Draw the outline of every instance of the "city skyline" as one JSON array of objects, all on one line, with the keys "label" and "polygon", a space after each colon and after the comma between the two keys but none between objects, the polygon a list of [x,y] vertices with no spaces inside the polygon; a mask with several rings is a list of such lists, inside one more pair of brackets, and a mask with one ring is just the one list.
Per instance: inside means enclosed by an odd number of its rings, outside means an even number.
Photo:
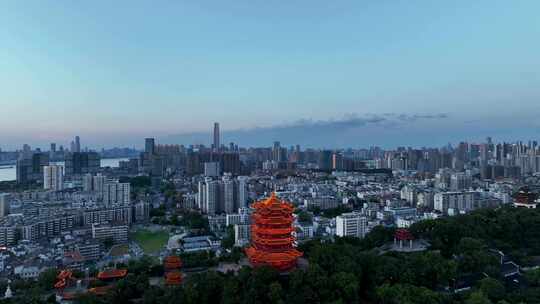
[{"label": "city skyline", "polygon": [[[64,1],[22,3],[9,0],[3,3],[0,16],[4,22],[0,35],[5,46],[0,52],[2,64],[0,107],[4,115],[0,123],[1,146],[4,150],[19,147],[24,143],[45,147],[50,142],[68,142],[78,133],[90,147],[140,146],[140,138],[152,136],[164,141],[178,142],[175,138],[199,138],[210,134],[209,125],[214,121],[221,122],[222,144],[231,141],[247,146],[279,140],[288,145],[287,135],[298,134],[306,147],[332,147],[376,145],[387,146],[400,145],[406,133],[413,145],[438,145],[463,139],[481,139],[488,135],[502,140],[534,138],[540,129],[536,118],[540,113],[539,42],[530,38],[538,36],[540,27],[535,14],[540,5],[532,0],[515,3],[492,1],[411,4],[407,3],[359,3],[351,1],[313,6],[304,1],[272,5],[260,2],[198,4],[178,2],[157,6],[127,2],[81,4]],[[435,119],[404,120],[394,132],[385,124],[349,124],[351,114],[356,117],[384,116],[386,112],[413,117],[445,116]],[[313,136],[320,130],[318,121],[330,126],[323,136]],[[210,143],[207,137],[194,143]]]},{"label": "city skyline", "polygon": [[[508,136],[495,138],[488,133],[477,134],[463,129],[463,137],[456,137],[448,141],[433,139],[421,143],[415,142],[415,138],[409,137],[389,142],[373,140],[357,143],[350,141],[350,137],[344,136],[341,144],[335,145],[332,137],[334,131],[351,130],[352,132],[356,128],[385,128],[389,134],[400,137],[406,124],[424,120],[443,120],[448,118],[447,114],[424,115],[399,115],[391,113],[386,113],[382,115],[371,115],[363,117],[350,116],[341,120],[320,121],[302,120],[282,126],[266,127],[225,131],[225,140],[219,145],[218,151],[222,147],[228,148],[230,144],[244,148],[270,147],[272,143],[267,140],[271,137],[273,144],[277,142],[289,147],[299,146],[303,148],[321,150],[364,149],[374,147],[392,150],[399,147],[420,148],[442,148],[451,145],[455,147],[461,143],[468,143],[475,144],[484,143],[487,139],[500,143],[537,142],[538,138],[534,134],[526,137],[527,131],[515,136],[510,132]],[[110,146],[100,146],[84,145],[84,151],[90,151],[123,148],[129,149],[148,150],[148,140],[154,145],[155,140],[164,145],[203,146],[216,149],[216,142],[220,142],[222,137],[219,126],[219,122],[214,122],[211,131],[186,134],[171,135],[159,138],[153,137],[146,137],[144,144],[139,137],[131,146],[114,145]],[[35,146],[25,143],[21,145],[7,148],[0,146],[0,151],[24,151],[28,149],[47,151],[56,151],[57,146],[64,151],[79,152],[83,150],[80,141],[80,136],[76,135],[74,140],[66,139],[66,143],[60,142],[44,142]],[[317,131],[318,140],[324,139],[325,145],[311,145],[309,139],[312,131]],[[241,142],[234,141],[241,137]]]}]

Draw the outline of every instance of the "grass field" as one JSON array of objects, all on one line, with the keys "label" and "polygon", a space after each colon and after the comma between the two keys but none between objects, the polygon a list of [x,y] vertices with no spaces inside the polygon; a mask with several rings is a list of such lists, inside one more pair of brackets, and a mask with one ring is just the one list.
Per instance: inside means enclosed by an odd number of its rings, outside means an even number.
[{"label": "grass field", "polygon": [[117,245],[111,248],[110,256],[117,257],[122,256],[128,253],[128,245]]},{"label": "grass field", "polygon": [[167,243],[169,237],[168,233],[164,231],[160,231],[154,232],[146,230],[139,230],[130,235],[130,240],[131,239],[138,243],[144,251],[145,254],[151,254],[159,252]]}]

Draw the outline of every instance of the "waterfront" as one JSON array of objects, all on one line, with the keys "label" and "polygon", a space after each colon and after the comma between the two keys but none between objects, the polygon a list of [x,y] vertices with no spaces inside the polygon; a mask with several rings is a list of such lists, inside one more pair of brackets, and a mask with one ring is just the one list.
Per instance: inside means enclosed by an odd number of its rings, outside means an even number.
[{"label": "waterfront", "polygon": [[[16,166],[14,165],[7,165],[5,166],[0,166],[0,181],[9,181],[16,180]],[[129,159],[127,158],[112,158],[108,159],[101,159],[101,167],[118,167],[120,161],[125,161]],[[63,160],[62,162],[53,162],[53,164],[65,165],[64,164]]]}]

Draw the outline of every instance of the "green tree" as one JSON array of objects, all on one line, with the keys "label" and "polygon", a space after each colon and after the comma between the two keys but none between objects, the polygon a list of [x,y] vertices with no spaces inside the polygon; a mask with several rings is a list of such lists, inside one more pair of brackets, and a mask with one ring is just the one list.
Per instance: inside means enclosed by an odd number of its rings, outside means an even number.
[{"label": "green tree", "polygon": [[222,247],[225,248],[229,249],[233,247],[235,242],[235,237],[234,226],[231,225],[227,227],[226,235],[222,240]]},{"label": "green tree", "polygon": [[300,211],[298,214],[298,221],[302,223],[311,224],[313,220],[313,218],[311,214],[309,212],[305,211]]},{"label": "green tree", "polygon": [[58,270],[54,268],[50,268],[40,273],[38,279],[38,284],[41,289],[45,291],[52,290],[56,281],[56,278],[58,274]]},{"label": "green tree", "polygon": [[493,278],[488,277],[483,279],[479,282],[479,288],[482,293],[488,297],[491,301],[495,302],[499,300],[502,300],[505,296],[505,288],[503,284],[499,281]]},{"label": "green tree", "polygon": [[525,276],[530,285],[537,287],[540,287],[540,268],[532,270],[526,272],[525,275]]},{"label": "green tree", "polygon": [[492,303],[486,295],[481,291],[474,291],[476,292],[472,292],[468,297],[465,302],[465,304],[490,304]]},{"label": "green tree", "polygon": [[276,281],[277,282],[272,282],[269,286],[268,298],[270,302],[271,303],[276,304],[280,304],[284,303],[283,298],[283,289],[280,283]]}]

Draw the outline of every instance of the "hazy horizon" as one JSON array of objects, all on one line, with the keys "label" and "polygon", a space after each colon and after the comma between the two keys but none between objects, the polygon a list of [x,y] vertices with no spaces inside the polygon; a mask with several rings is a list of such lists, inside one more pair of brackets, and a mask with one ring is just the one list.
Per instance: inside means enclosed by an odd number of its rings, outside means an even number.
[{"label": "hazy horizon", "polygon": [[270,146],[275,139],[286,145],[299,144],[306,147],[427,146],[439,146],[464,140],[478,141],[488,136],[501,140],[535,139],[540,133],[540,40],[540,19],[536,17],[540,1],[509,2],[480,0],[443,2],[378,1],[374,2],[342,1],[338,3],[299,1],[271,3],[265,1],[203,2],[163,1],[160,5],[135,1],[94,1],[86,3],[67,1],[5,1],[0,4],[0,42],[0,84],[0,148],[7,150],[19,148],[25,143],[46,148],[51,141],[67,146],[75,135],[81,136],[84,147],[142,147],[144,137],[155,137],[160,143],[209,144],[213,121],[221,122],[224,144],[232,141],[243,146]]}]

